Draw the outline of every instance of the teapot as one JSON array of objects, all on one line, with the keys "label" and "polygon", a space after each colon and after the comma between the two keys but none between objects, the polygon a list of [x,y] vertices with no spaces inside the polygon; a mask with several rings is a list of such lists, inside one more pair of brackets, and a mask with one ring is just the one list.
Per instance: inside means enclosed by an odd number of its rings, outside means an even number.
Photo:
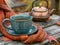
[{"label": "teapot", "polygon": [[33,2],[32,6],[31,16],[33,16],[33,21],[46,21],[52,14],[55,9],[53,9],[51,10],[43,6],[39,5],[40,6],[34,6],[36,7],[33,6],[34,4]]},{"label": "teapot", "polygon": [[31,16],[32,14],[33,17],[33,21],[45,21],[51,16],[53,11],[54,11],[54,9],[50,10],[46,9],[48,8],[42,7],[36,7],[32,8]]}]

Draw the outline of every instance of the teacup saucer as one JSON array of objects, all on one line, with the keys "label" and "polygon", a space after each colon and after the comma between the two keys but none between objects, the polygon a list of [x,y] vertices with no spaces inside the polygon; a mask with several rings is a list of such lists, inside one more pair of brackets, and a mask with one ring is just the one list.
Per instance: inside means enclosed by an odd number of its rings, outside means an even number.
[{"label": "teacup saucer", "polygon": [[[35,33],[37,30],[37,26],[33,25],[32,26],[32,27],[28,33],[25,34],[29,35]],[[6,29],[7,32],[12,35],[20,35],[22,34],[18,34],[13,31],[15,30],[12,30]],[[11,28],[11,25],[7,26],[10,28]]]}]

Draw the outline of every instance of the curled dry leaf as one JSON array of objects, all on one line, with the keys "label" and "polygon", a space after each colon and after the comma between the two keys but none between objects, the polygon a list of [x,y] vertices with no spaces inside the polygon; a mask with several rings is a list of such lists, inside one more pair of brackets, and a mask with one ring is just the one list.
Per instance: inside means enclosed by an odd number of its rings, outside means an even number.
[{"label": "curled dry leaf", "polygon": [[60,26],[60,22],[55,23]]},{"label": "curled dry leaf", "polygon": [[4,4],[0,4],[0,9],[4,10],[5,11],[9,11],[10,13],[11,9],[10,9]]},{"label": "curled dry leaf", "polygon": [[14,10],[9,11],[11,12],[5,12],[6,16],[4,17],[9,18],[17,13],[14,12]]},{"label": "curled dry leaf", "polygon": [[0,0],[0,4],[4,4],[4,0]]},{"label": "curled dry leaf", "polygon": [[40,42],[42,42],[46,39],[47,33],[43,31],[39,37],[37,41]]},{"label": "curled dry leaf", "polygon": [[10,41],[12,40],[6,37],[2,37],[2,40],[5,41]]},{"label": "curled dry leaf", "polygon": [[29,35],[21,35],[20,37],[21,41],[23,41],[27,40],[28,36]]},{"label": "curled dry leaf", "polygon": [[[44,33],[42,29],[41,28],[41,27],[37,29],[39,29],[41,30],[37,30],[39,31],[37,33],[32,35],[28,37],[28,39],[23,42],[25,43],[28,44],[26,43],[31,43],[38,42],[37,39],[38,39],[39,41],[38,37],[39,39],[39,37],[42,33],[43,32]],[[41,41],[42,40],[40,40],[40,41]]]}]

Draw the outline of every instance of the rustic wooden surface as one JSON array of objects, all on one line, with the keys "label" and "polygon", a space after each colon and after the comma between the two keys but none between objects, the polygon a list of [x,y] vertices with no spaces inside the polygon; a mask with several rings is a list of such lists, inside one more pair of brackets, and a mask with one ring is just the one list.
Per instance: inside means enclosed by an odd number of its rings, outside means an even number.
[{"label": "rustic wooden surface", "polygon": [[[44,23],[41,25],[41,22],[39,23],[43,28],[44,26],[48,25],[45,29],[44,27],[44,30],[50,35],[52,35],[56,37],[56,38],[60,38],[60,26],[56,25],[52,25],[52,23],[47,22],[47,24],[46,23]],[[0,37],[0,44],[1,45],[51,45],[51,43],[48,43],[48,40],[43,41],[45,42],[40,43],[28,44],[23,44],[22,42],[18,41],[9,41],[5,42],[1,40],[2,37]],[[54,15],[49,18],[51,18],[55,21],[53,22],[57,22],[57,20],[60,21],[59,19],[60,17],[55,15]],[[52,22],[51,20],[50,22]],[[49,26],[48,24],[50,24]],[[58,31],[57,32],[57,30],[58,30]],[[48,44],[46,44],[46,43],[47,43]]]}]

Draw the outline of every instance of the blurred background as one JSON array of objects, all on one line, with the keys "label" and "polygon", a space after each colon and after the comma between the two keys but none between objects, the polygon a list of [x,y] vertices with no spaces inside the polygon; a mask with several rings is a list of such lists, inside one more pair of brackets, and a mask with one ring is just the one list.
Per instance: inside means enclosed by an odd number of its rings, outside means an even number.
[{"label": "blurred background", "polygon": [[[48,8],[49,9],[55,8],[53,9],[55,9],[54,14],[60,14],[59,11],[60,13],[60,0],[9,0],[12,2],[17,3],[17,6],[15,3],[15,6],[10,6],[11,8],[15,10],[16,13],[27,11],[31,11],[32,7],[32,5],[37,6],[39,5],[37,4],[41,4],[41,6],[44,6]],[[19,2],[19,3],[18,4],[18,2]],[[12,5],[12,4],[11,3],[11,5]],[[20,4],[20,5],[19,6],[19,4]]]}]

